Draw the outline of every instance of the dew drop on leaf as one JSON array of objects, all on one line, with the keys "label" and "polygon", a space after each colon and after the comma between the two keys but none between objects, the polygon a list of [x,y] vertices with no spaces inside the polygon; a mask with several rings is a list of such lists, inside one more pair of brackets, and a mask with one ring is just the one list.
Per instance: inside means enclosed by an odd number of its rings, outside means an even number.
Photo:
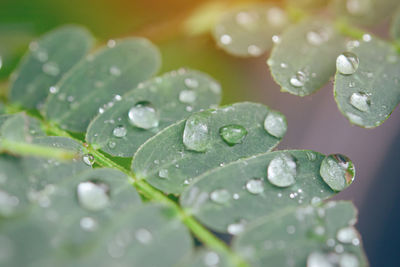
[{"label": "dew drop on leaf", "polygon": [[77,192],[78,200],[82,207],[89,210],[95,211],[100,210],[104,208],[109,205],[109,186],[103,183],[98,183],[90,181],[86,182],[82,182],[78,184],[77,188]]},{"label": "dew drop on leaf", "polygon": [[90,154],[86,154],[82,156],[82,159],[85,164],[89,166],[92,166],[94,164],[95,160],[94,156]]},{"label": "dew drop on leaf", "polygon": [[97,229],[98,225],[97,221],[90,217],[83,217],[80,221],[80,225],[83,230],[88,231],[95,231]]},{"label": "dew drop on leaf", "polygon": [[267,175],[269,182],[274,185],[280,187],[287,187],[292,185],[296,182],[295,178],[297,173],[296,168],[297,167],[293,157],[286,153],[282,153],[273,159],[272,159],[268,166]]},{"label": "dew drop on leaf", "polygon": [[210,144],[210,140],[209,131],[207,123],[207,117],[202,114],[194,114],[187,119],[184,130],[183,135],[183,142],[186,148],[189,150],[200,152],[205,152],[208,148]]},{"label": "dew drop on leaf", "polygon": [[121,70],[116,66],[111,66],[109,70],[110,74],[114,76],[120,76],[121,74]]},{"label": "dew drop on leaf", "polygon": [[353,74],[357,71],[359,64],[359,60],[357,56],[353,53],[349,52],[345,52],[343,53],[337,57],[336,63],[336,67],[338,72],[345,75],[349,75]]},{"label": "dew drop on leaf", "polygon": [[324,254],[320,252],[313,252],[307,256],[307,267],[335,267],[334,263],[330,261],[328,257]]},{"label": "dew drop on leaf", "polygon": [[358,238],[358,236],[356,230],[351,226],[347,226],[349,227],[345,227],[338,230],[336,236],[337,240],[343,243],[349,244],[353,242],[353,240]]},{"label": "dew drop on leaf", "polygon": [[232,235],[237,235],[244,231],[245,227],[245,223],[242,221],[241,221],[237,223],[233,223],[227,226],[227,232]]},{"label": "dew drop on leaf", "polygon": [[280,113],[275,111],[271,111],[266,117],[264,123],[264,129],[270,134],[278,138],[282,138],[285,134],[287,130],[287,123],[285,117]]},{"label": "dew drop on leaf", "polygon": [[228,145],[233,146],[242,142],[248,133],[246,129],[243,126],[239,125],[228,125],[220,128],[219,131],[221,137]]},{"label": "dew drop on leaf", "polygon": [[216,203],[221,204],[227,203],[230,199],[231,197],[230,193],[225,189],[219,189],[212,192],[211,191],[210,198],[211,200]]},{"label": "dew drop on leaf", "polygon": [[231,36],[227,34],[223,34],[220,38],[220,42],[224,45],[228,45],[232,42],[232,38]]},{"label": "dew drop on leaf", "polygon": [[365,112],[369,111],[371,102],[367,94],[360,92],[358,93],[353,93],[350,98],[350,104],[355,108],[361,111]]},{"label": "dew drop on leaf", "polygon": [[307,78],[305,73],[302,71],[298,71],[295,75],[291,77],[289,81],[292,86],[297,87],[303,87],[305,83],[306,79]]},{"label": "dew drop on leaf", "polygon": [[203,260],[204,264],[207,266],[217,266],[220,260],[218,254],[212,251],[208,251],[210,252],[205,253]]},{"label": "dew drop on leaf", "polygon": [[189,88],[194,89],[192,88],[197,88],[199,86],[199,82],[194,78],[186,78],[184,81],[185,85]]},{"label": "dew drop on leaf", "polygon": [[118,126],[113,129],[113,135],[116,137],[120,138],[125,137],[127,133],[127,129],[123,126]]},{"label": "dew drop on leaf", "polygon": [[251,193],[252,194],[260,194],[264,192],[264,180],[259,178],[254,178],[247,181],[245,186],[247,191]]},{"label": "dew drop on leaf", "polygon": [[168,178],[168,170],[166,169],[161,169],[159,172],[159,177],[162,178]]},{"label": "dew drop on leaf", "polygon": [[48,75],[53,76],[57,76],[60,72],[60,70],[57,63],[53,62],[46,62],[42,67],[43,72]]},{"label": "dew drop on leaf", "polygon": [[322,162],[320,168],[320,173],[322,178],[328,185],[332,189],[336,191],[340,191],[344,189],[352,183],[354,179],[355,173],[353,164],[350,159],[343,155],[339,154],[333,154],[326,157]]},{"label": "dew drop on leaf", "polygon": [[13,196],[2,190],[0,190],[0,215],[6,217],[12,215],[14,212],[19,203],[19,199],[15,196]]},{"label": "dew drop on leaf", "polygon": [[182,90],[179,94],[179,101],[183,103],[193,103],[196,99],[196,92],[191,90]]},{"label": "dew drop on leaf", "polygon": [[108,142],[108,147],[112,149],[116,147],[116,142],[111,140],[111,141]]},{"label": "dew drop on leaf", "polygon": [[152,241],[153,237],[150,231],[144,228],[139,228],[135,233],[135,237],[140,243],[144,244],[148,244]]},{"label": "dew drop on leaf", "polygon": [[315,30],[307,32],[306,37],[308,43],[315,46],[318,46],[328,41],[330,37],[330,32],[326,29],[318,29],[316,30]]},{"label": "dew drop on leaf", "polygon": [[142,102],[139,102],[133,107],[129,110],[128,115],[130,123],[135,126],[139,128],[145,129],[149,129],[153,128],[158,127],[159,123],[159,115],[157,111],[149,102],[145,101],[140,101]]}]

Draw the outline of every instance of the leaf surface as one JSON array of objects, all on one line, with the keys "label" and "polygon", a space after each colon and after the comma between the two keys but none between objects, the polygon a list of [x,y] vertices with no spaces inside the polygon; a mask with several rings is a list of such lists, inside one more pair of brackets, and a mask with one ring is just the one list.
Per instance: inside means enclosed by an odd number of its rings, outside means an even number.
[{"label": "leaf surface", "polygon": [[35,137],[44,136],[45,134],[41,127],[42,126],[39,120],[24,113],[20,113],[11,115],[2,123],[0,122],[1,127],[0,128],[0,136],[11,141],[31,143]]}]

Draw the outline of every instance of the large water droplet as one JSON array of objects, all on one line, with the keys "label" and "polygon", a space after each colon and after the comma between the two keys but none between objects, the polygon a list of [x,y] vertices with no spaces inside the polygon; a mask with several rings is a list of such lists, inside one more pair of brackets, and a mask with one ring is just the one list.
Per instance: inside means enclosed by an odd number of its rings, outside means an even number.
[{"label": "large water droplet", "polygon": [[225,189],[218,189],[220,190],[216,190],[212,192],[211,191],[210,198],[211,200],[216,203],[221,204],[227,203],[230,200],[231,196],[229,192]]},{"label": "large water droplet", "polygon": [[99,183],[91,181],[81,182],[77,187],[77,194],[79,203],[86,209],[94,211],[100,210],[104,208],[109,205],[109,187],[103,183]]},{"label": "large water droplet", "polygon": [[322,162],[320,168],[320,173],[322,178],[328,185],[332,189],[336,191],[340,191],[344,189],[354,181],[355,172],[353,164],[348,157],[338,154],[333,154],[326,157]]},{"label": "large water droplet", "polygon": [[193,103],[196,99],[196,92],[191,90],[182,90],[179,94],[179,98],[180,102],[185,103]]},{"label": "large water droplet", "polygon": [[260,194],[264,192],[264,180],[259,178],[254,178],[247,181],[245,186],[247,191],[253,194]]},{"label": "large water droplet", "polygon": [[220,128],[219,131],[220,135],[225,142],[229,145],[232,146],[242,142],[246,136],[248,132],[247,131],[243,126],[239,125],[228,125]]},{"label": "large water droplet", "polygon": [[307,267],[334,267],[335,265],[329,259],[325,254],[318,252],[312,252],[307,258]]},{"label": "large water droplet", "polygon": [[113,135],[120,138],[125,137],[127,133],[127,129],[123,126],[117,126],[117,127],[113,129]]},{"label": "large water droplet", "polygon": [[298,71],[295,75],[291,77],[289,81],[292,86],[297,87],[303,87],[305,83],[307,78],[306,74],[302,71]]},{"label": "large water droplet", "polygon": [[130,109],[128,115],[130,123],[139,128],[146,129],[155,128],[153,127],[158,127],[159,123],[159,115],[157,111],[149,102],[145,101],[140,101],[142,102],[138,102],[135,106]]},{"label": "large water droplet", "polygon": [[183,142],[186,148],[189,150],[200,152],[204,152],[208,149],[210,142],[209,130],[207,125],[208,121],[206,115],[202,114],[195,114],[190,117],[186,121],[184,130],[183,135]]},{"label": "large water droplet", "polygon": [[364,112],[370,111],[369,110],[371,102],[367,94],[361,92],[359,93],[353,93],[350,98],[350,104],[357,109]]},{"label": "large water droplet", "polygon": [[342,74],[346,75],[350,75],[356,72],[358,68],[359,64],[359,60],[357,56],[353,53],[349,52],[345,52],[343,53],[337,57],[336,64],[337,71]]},{"label": "large water droplet", "polygon": [[354,239],[358,239],[357,231],[351,226],[347,226],[349,227],[346,227],[339,229],[336,235],[337,240],[343,243],[347,243],[348,244],[352,243]]},{"label": "large water droplet", "polygon": [[295,180],[296,174],[296,164],[292,156],[286,153],[282,153],[273,159],[272,159],[268,167],[268,175],[267,175],[269,182],[276,186],[281,187],[287,187],[292,185],[297,181]]},{"label": "large water droplet", "polygon": [[95,160],[94,156],[90,154],[86,154],[82,156],[82,159],[85,164],[89,166],[92,166],[94,164]]},{"label": "large water droplet", "polygon": [[285,134],[287,130],[287,123],[285,118],[283,114],[280,113],[275,111],[271,111],[266,117],[264,123],[264,129],[270,134],[278,138],[282,138]]}]

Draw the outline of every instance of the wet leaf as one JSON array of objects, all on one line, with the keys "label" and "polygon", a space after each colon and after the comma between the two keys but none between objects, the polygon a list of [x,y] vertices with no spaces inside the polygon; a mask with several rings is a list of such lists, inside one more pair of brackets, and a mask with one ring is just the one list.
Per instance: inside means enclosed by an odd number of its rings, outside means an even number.
[{"label": "wet leaf", "polygon": [[[308,266],[368,266],[367,260],[362,250],[361,242],[357,232],[353,227],[355,220],[356,212],[354,206],[349,202],[328,202],[320,207],[312,206],[307,206],[296,208],[283,209],[276,216],[263,218],[251,225],[233,241],[233,247],[236,252],[241,255],[253,266]],[[341,242],[337,239],[339,230],[350,227],[353,235],[350,239],[345,242]]]},{"label": "wet leaf", "polygon": [[[195,177],[218,166],[246,157],[268,151],[275,147],[281,139],[269,134],[264,128],[264,121],[267,115],[272,112],[268,107],[253,103],[245,102],[193,114],[188,120],[181,121],[166,128],[143,144],[136,153],[131,167],[139,179],[145,179],[152,185],[165,192],[179,194],[191,181]],[[220,134],[220,128],[232,124],[239,125],[247,129],[247,134],[241,143],[231,146],[224,141]]]},{"label": "wet leaf", "polygon": [[39,120],[24,113],[19,113],[12,115],[3,115],[2,117],[7,116],[7,119],[2,123],[0,123],[1,127],[0,128],[0,136],[6,139],[11,141],[24,142],[31,143],[35,137],[44,136],[45,134],[42,128],[42,126]]},{"label": "wet leaf", "polygon": [[28,109],[35,109],[40,107],[49,93],[50,87],[55,85],[67,71],[71,69],[76,63],[82,59],[91,48],[94,42],[93,38],[89,32],[84,28],[79,26],[63,26],[52,31],[44,35],[38,40],[31,43],[29,47],[30,49],[21,62],[16,73],[16,78],[12,83],[10,91],[10,100],[16,104]]},{"label": "wet leaf", "polygon": [[203,248],[204,249],[199,249],[178,265],[178,267],[185,267],[189,266],[194,267],[208,267],[212,266],[225,267],[231,267],[236,266],[232,263],[231,263],[229,258],[227,255]]},{"label": "wet leaf", "polygon": [[[143,83],[137,88],[128,93],[116,101],[113,106],[100,115],[90,124],[86,136],[86,140],[95,147],[100,149],[112,155],[122,157],[131,157],[139,147],[148,139],[164,128],[177,121],[185,118],[194,112],[216,106],[220,101],[221,96],[220,85],[207,75],[197,71],[180,69],[180,70],[171,72]],[[136,118],[130,118],[128,114],[132,108],[141,103],[147,103],[154,109],[157,114],[158,126],[147,129],[141,129],[134,124]],[[153,118],[146,118],[144,114],[136,114],[135,117],[143,117],[143,120],[149,120]]]},{"label": "wet leaf", "polygon": [[400,101],[400,92],[399,88],[400,82],[398,75],[400,71],[400,58],[392,45],[372,36],[372,40],[360,42],[359,46],[350,51],[359,58],[359,64],[354,74],[346,75],[337,72],[335,78],[335,85],[334,87],[335,99],[341,112],[348,118],[350,122],[359,126],[367,128],[372,128],[380,125],[388,118],[393,110]]},{"label": "wet leaf", "polygon": [[270,68],[273,78],[281,87],[282,91],[301,96],[310,95],[328,82],[330,78],[335,72],[335,62],[336,58],[344,49],[345,45],[344,38],[340,36],[329,22],[322,20],[307,20],[290,27],[282,34],[281,39],[274,47],[267,62]]},{"label": "wet leaf", "polygon": [[[228,232],[230,225],[241,222],[247,224],[262,216],[269,216],[273,217],[283,209],[299,206],[313,202],[318,202],[331,196],[335,193],[327,185],[320,176],[320,165],[325,156],[317,152],[301,150],[289,150],[265,153],[239,160],[222,167],[218,167],[198,177],[182,194],[180,202],[183,207],[209,228],[219,232]],[[278,169],[274,169],[278,176],[271,174],[273,161],[279,159],[282,155],[293,158],[295,183],[289,186],[280,187],[270,181],[276,179],[284,179],[290,172],[289,166],[277,165]],[[228,196],[222,200],[221,195],[223,190]]]},{"label": "wet leaf", "polygon": [[222,15],[214,28],[213,35],[219,47],[236,56],[253,57],[259,56],[271,48],[272,44],[272,36],[280,33],[284,27],[288,25],[288,17],[284,10],[277,6],[266,4],[257,4],[231,10]]},{"label": "wet leaf", "polygon": [[141,82],[152,76],[158,69],[160,65],[160,56],[156,47],[144,38],[130,38],[119,41],[111,47],[104,48],[94,54],[90,55],[75,66],[56,86],[56,93],[49,96],[45,106],[45,114],[47,119],[56,123],[63,128],[75,132],[84,132],[90,122],[96,115],[101,107],[112,101],[116,95],[121,95],[129,90],[134,88]]}]

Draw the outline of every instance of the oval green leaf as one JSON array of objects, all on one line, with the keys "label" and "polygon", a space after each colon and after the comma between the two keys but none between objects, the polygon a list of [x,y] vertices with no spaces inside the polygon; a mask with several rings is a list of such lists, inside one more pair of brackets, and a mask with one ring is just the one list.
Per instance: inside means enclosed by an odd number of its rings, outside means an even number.
[{"label": "oval green leaf", "polygon": [[289,27],[281,36],[281,40],[275,45],[267,62],[274,80],[281,86],[281,91],[290,93],[295,95],[304,96],[311,94],[316,91],[328,82],[330,78],[335,72],[335,61],[338,54],[344,50],[345,45],[344,38],[340,36],[329,22],[322,20],[308,20]]},{"label": "oval green leaf", "polygon": [[[267,115],[272,112],[268,107],[255,103],[243,102],[223,107],[213,110],[209,110],[193,114],[188,120],[181,121],[166,128],[143,144],[136,153],[131,167],[138,179],[145,179],[153,186],[165,192],[180,194],[193,178],[209,170],[236,160],[268,151],[275,147],[281,139],[271,135],[265,130],[263,124]],[[227,144],[220,134],[220,129],[228,125],[238,125],[244,127],[247,133],[240,142],[232,146]],[[194,141],[190,150],[183,142],[185,124],[188,125],[187,137],[189,141]],[[202,151],[192,151],[197,148]]]},{"label": "oval green leaf", "polygon": [[[112,155],[122,157],[132,157],[138,148],[148,139],[166,127],[177,121],[185,118],[192,113],[218,105],[221,97],[221,92],[220,85],[208,75],[197,71],[181,69],[180,70],[171,72],[143,83],[133,90],[124,96],[110,108],[100,115],[89,125],[86,140],[96,148],[99,148]],[[150,129],[142,129],[134,126],[128,116],[129,110],[139,103],[149,103],[156,111],[158,115],[158,126]]]},{"label": "oval green leaf", "polygon": [[38,40],[31,43],[28,52],[21,62],[16,74],[16,78],[12,83],[10,91],[10,100],[16,104],[28,109],[38,109],[49,93],[50,87],[55,85],[65,73],[84,57],[91,48],[94,42],[92,35],[84,27],[74,26],[63,26],[52,31],[46,34]]},{"label": "oval green leaf", "polygon": [[45,106],[45,114],[47,119],[58,124],[61,128],[75,132],[84,132],[92,119],[98,114],[99,110],[104,105],[112,105],[115,96],[120,95],[135,87],[141,82],[147,79],[158,71],[160,64],[160,55],[158,49],[151,43],[145,39],[141,38],[129,38],[116,43],[115,45],[102,49],[96,53],[89,56],[83,60],[66,75],[56,86],[55,93],[50,95]]},{"label": "oval green leaf", "polygon": [[[285,209],[275,216],[263,218],[253,224],[233,241],[233,247],[235,251],[249,262],[251,266],[257,267],[266,266],[354,266],[364,267],[368,265],[367,260],[363,252],[360,238],[357,232],[353,226],[356,221],[356,212],[354,206],[349,202],[329,202],[320,207],[310,206]],[[343,229],[347,230],[347,236],[343,235]]]},{"label": "oval green leaf", "polygon": [[334,94],[339,109],[349,120],[353,124],[367,128],[372,128],[380,125],[389,117],[391,113],[400,101],[400,79],[398,74],[400,73],[400,57],[392,45],[373,36],[371,40],[365,41],[361,41],[358,47],[353,48],[351,52],[357,56],[359,60],[359,65],[354,74],[346,75],[337,72],[335,78]]},{"label": "oval green leaf", "polygon": [[219,47],[220,47],[232,55],[247,57],[252,56],[254,57],[259,56],[271,48],[272,44],[272,36],[281,32],[282,30],[289,22],[287,14],[280,7],[268,4],[254,4],[247,7],[238,8],[227,12],[221,16],[213,31],[213,35]]}]

